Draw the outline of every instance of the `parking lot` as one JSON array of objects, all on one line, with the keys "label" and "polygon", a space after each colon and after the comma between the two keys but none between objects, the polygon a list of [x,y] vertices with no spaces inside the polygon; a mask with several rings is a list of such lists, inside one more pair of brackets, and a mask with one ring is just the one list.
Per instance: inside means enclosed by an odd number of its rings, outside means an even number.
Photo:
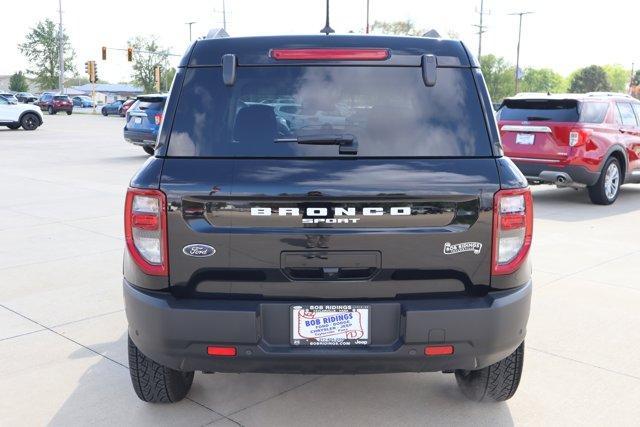
[{"label": "parking lot", "polygon": [[122,233],[123,200],[129,179],[147,157],[143,150],[122,140],[123,118],[84,115],[44,116],[45,124],[34,132],[0,130],[0,391],[0,425],[8,425],[249,425],[370,425],[438,425],[443,424],[500,425],[634,424],[640,416],[640,261],[640,185],[624,186],[614,206],[593,206],[584,192],[547,186],[535,188],[534,263],[534,296],[526,344],[525,369],[519,391],[511,401],[498,404],[469,403],[460,393],[453,376],[439,373],[349,376],[315,376],[244,374],[197,374],[189,398],[175,405],[144,405],[132,391],[127,366],[126,327],[121,288],[123,238]]}]

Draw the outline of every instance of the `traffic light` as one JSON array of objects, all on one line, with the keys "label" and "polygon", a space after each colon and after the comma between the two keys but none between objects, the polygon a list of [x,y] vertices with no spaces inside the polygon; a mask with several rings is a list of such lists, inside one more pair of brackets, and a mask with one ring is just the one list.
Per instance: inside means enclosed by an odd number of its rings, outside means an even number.
[{"label": "traffic light", "polygon": [[85,71],[88,75],[89,76],[89,80],[91,83],[95,83],[98,81],[97,66],[97,65],[95,61],[89,61],[85,62]]},{"label": "traffic light", "polygon": [[85,62],[85,73],[89,74],[90,76],[90,61],[86,61],[88,62]]},{"label": "traffic light", "polygon": [[154,75],[155,87],[158,92],[160,92],[161,74],[161,67],[159,66],[155,66],[154,69]]},{"label": "traffic light", "polygon": [[127,58],[128,62],[132,62],[133,60],[133,50],[130,46],[127,50]]},{"label": "traffic light", "polygon": [[98,67],[96,62],[94,60],[93,62],[93,79],[92,83],[94,83],[98,82]]},{"label": "traffic light", "polygon": [[107,49],[104,45],[102,48],[102,59],[103,61],[107,59]]}]

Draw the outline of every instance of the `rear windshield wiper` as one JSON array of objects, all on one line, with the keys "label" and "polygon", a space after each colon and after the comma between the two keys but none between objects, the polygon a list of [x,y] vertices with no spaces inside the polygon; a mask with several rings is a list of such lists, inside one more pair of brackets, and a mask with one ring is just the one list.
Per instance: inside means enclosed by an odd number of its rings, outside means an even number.
[{"label": "rear windshield wiper", "polygon": [[278,138],[273,141],[277,143],[292,143],[314,145],[339,145],[339,154],[346,154],[355,155],[358,151],[358,143],[355,136],[346,134],[345,135],[336,134],[332,135],[314,135],[300,136],[289,138]]}]

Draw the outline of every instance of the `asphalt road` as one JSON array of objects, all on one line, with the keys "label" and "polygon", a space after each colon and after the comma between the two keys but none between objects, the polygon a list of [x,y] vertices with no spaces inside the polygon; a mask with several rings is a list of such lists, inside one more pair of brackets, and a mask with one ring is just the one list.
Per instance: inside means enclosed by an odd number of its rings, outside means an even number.
[{"label": "asphalt road", "polygon": [[640,413],[640,185],[623,186],[618,202],[608,207],[590,205],[585,192],[541,186],[535,189],[534,264],[534,296],[526,348],[524,373],[518,394],[505,404],[479,404],[466,401],[458,391],[453,376],[439,373],[348,376],[310,376],[251,374],[197,374],[189,398],[175,405],[152,405],[139,402],[130,385],[126,353],[126,323],[121,292],[122,222],[123,200],[129,179],[147,157],[142,150],[122,141],[122,118],[85,115],[44,116],[45,124],[35,132],[0,130],[0,425],[219,425],[440,425],[445,424],[476,425],[637,425]]}]

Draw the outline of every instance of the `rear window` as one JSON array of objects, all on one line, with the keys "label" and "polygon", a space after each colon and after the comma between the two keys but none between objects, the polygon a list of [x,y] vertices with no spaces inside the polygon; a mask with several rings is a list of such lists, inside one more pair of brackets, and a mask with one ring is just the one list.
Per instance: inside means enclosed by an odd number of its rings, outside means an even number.
[{"label": "rear window", "polygon": [[577,122],[579,117],[578,110],[578,103],[574,100],[529,100],[519,99],[517,100],[505,100],[498,113],[499,120],[522,121],[543,121],[566,122]]},{"label": "rear window", "polygon": [[145,110],[149,109],[154,110],[163,110],[166,99],[166,97],[139,97],[136,102],[136,103],[133,107],[141,110]]},{"label": "rear window", "polygon": [[[232,87],[224,86],[220,67],[187,68],[172,128],[167,155],[172,156],[221,157],[329,157],[340,156],[337,145],[318,145],[316,139],[351,138],[358,142],[358,157],[400,157],[491,156],[491,148],[482,111],[470,68],[439,68],[435,87],[424,86],[420,67],[277,66],[273,67],[239,67],[237,80]],[[300,144],[298,138],[315,140],[315,144]]]},{"label": "rear window", "polygon": [[602,123],[606,115],[609,103],[603,102],[579,102],[576,100],[530,100],[523,99],[519,100],[506,100],[498,113],[498,120],[527,121],[531,122],[538,121],[567,122],[598,123]]},{"label": "rear window", "polygon": [[54,96],[54,100],[69,100],[71,99],[67,96]]}]

